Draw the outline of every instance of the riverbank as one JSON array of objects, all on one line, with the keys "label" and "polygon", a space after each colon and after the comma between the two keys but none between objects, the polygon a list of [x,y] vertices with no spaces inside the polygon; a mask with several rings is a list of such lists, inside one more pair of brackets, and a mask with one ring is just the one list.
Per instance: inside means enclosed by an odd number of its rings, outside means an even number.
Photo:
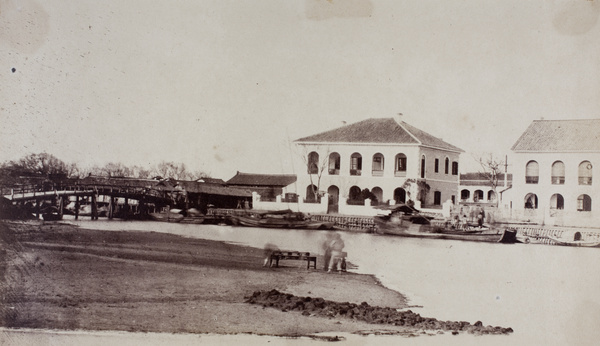
[{"label": "riverbank", "polygon": [[[214,333],[225,334],[246,333],[288,336],[307,335],[323,332],[376,333],[386,332],[409,335],[455,331],[443,326],[404,325],[367,323],[364,319],[354,319],[339,313],[327,315],[247,303],[256,292],[276,290],[292,296],[319,298],[325,301],[395,309],[407,308],[406,297],[380,285],[374,276],[351,273],[328,274],[320,270],[307,270],[304,262],[287,260],[280,268],[263,268],[263,250],[221,242],[153,232],[85,230],[68,224],[27,221],[23,222],[0,222],[1,246],[0,271],[2,275],[0,325],[12,328],[37,328],[71,330],[105,330],[186,333]],[[477,333],[486,327],[475,325],[481,328],[459,329]],[[322,265],[322,258],[318,255],[317,264]]]}]

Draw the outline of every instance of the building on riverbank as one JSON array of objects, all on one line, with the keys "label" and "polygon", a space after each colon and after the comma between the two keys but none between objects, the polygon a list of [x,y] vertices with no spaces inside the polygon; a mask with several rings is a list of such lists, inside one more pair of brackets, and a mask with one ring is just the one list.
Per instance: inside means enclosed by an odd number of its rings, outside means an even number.
[{"label": "building on riverbank", "polygon": [[262,201],[275,201],[276,197],[288,192],[287,187],[295,183],[297,178],[295,174],[267,174],[245,173],[238,171],[235,176],[230,179],[225,183],[229,186],[246,189],[256,193],[260,195]]},{"label": "building on riverbank", "polygon": [[465,205],[476,204],[494,206],[501,200],[501,194],[512,186],[512,174],[506,174],[502,173],[498,174],[496,191],[496,193],[492,187],[492,182],[486,177],[486,173],[476,172],[470,172],[468,173],[460,174],[459,186],[460,196],[459,203]]},{"label": "building on riverbank", "polygon": [[597,226],[600,218],[597,205],[600,201],[600,188],[597,179],[593,179],[594,168],[600,161],[600,119],[588,120],[534,120],[513,146],[512,151],[513,172],[514,176],[512,189],[508,191],[510,211],[512,218],[528,220],[542,224],[562,226]]},{"label": "building on riverbank", "polygon": [[328,196],[328,212],[336,212],[340,204],[362,205],[366,203],[377,204],[387,204],[402,203],[412,200],[418,205],[425,207],[439,207],[448,200],[457,201],[459,175],[459,158],[463,150],[410,125],[398,118],[373,118],[299,139],[295,141],[303,159],[302,163],[295,167],[304,167],[298,173],[298,193],[307,201],[317,202],[323,196]]}]

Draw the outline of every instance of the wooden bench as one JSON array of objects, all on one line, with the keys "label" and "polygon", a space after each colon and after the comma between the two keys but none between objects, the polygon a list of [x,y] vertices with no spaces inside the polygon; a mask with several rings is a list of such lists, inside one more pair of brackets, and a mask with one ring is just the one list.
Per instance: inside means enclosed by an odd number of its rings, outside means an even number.
[{"label": "wooden bench", "polygon": [[313,268],[316,269],[316,256],[310,256],[310,252],[286,251],[274,251],[270,256],[269,261],[269,265],[272,266],[274,261],[276,267],[279,267],[279,260],[300,260],[307,261],[307,269],[310,269],[311,263],[313,264]]}]

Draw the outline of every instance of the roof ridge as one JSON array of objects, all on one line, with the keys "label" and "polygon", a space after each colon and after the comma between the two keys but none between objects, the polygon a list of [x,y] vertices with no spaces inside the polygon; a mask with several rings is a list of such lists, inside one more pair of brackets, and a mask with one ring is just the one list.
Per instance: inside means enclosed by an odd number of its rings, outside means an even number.
[{"label": "roof ridge", "polygon": [[534,122],[565,122],[584,121],[600,121],[600,118],[594,118],[590,119],[536,119],[532,121]]},{"label": "roof ridge", "polygon": [[394,122],[400,126],[412,137],[417,141],[419,145],[423,145],[423,142],[408,129],[402,124],[404,124],[408,125],[412,127],[412,126],[402,121],[399,122],[395,120],[397,119],[391,118]]},{"label": "roof ridge", "polygon": [[249,175],[273,175],[277,176],[288,175],[297,175],[293,173],[253,173],[239,172],[239,170],[237,174],[244,175],[242,174]]}]

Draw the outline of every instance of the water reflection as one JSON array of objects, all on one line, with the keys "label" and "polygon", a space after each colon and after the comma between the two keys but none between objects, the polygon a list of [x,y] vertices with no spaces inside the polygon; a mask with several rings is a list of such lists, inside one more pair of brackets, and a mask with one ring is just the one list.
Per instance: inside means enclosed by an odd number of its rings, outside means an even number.
[{"label": "water reflection", "polygon": [[[578,248],[539,245],[475,243],[429,239],[417,239],[344,232],[343,236],[349,261],[358,266],[357,272],[374,274],[386,286],[408,295],[411,304],[423,306],[412,310],[424,315],[446,320],[482,321],[486,325],[511,326],[515,331],[513,335],[507,336],[476,337],[469,335],[431,337],[412,339],[394,338],[394,343],[427,344],[520,344],[577,345],[596,344],[600,338],[600,298],[598,294],[600,290],[600,249]],[[215,240],[222,240],[262,248],[268,242],[279,248],[324,254],[323,244],[331,233],[326,231],[261,229],[210,225],[194,225],[142,222],[96,221],[92,222],[80,221],[75,223],[87,228],[111,230],[149,230]],[[390,343],[390,337],[359,337],[363,344]]]}]

